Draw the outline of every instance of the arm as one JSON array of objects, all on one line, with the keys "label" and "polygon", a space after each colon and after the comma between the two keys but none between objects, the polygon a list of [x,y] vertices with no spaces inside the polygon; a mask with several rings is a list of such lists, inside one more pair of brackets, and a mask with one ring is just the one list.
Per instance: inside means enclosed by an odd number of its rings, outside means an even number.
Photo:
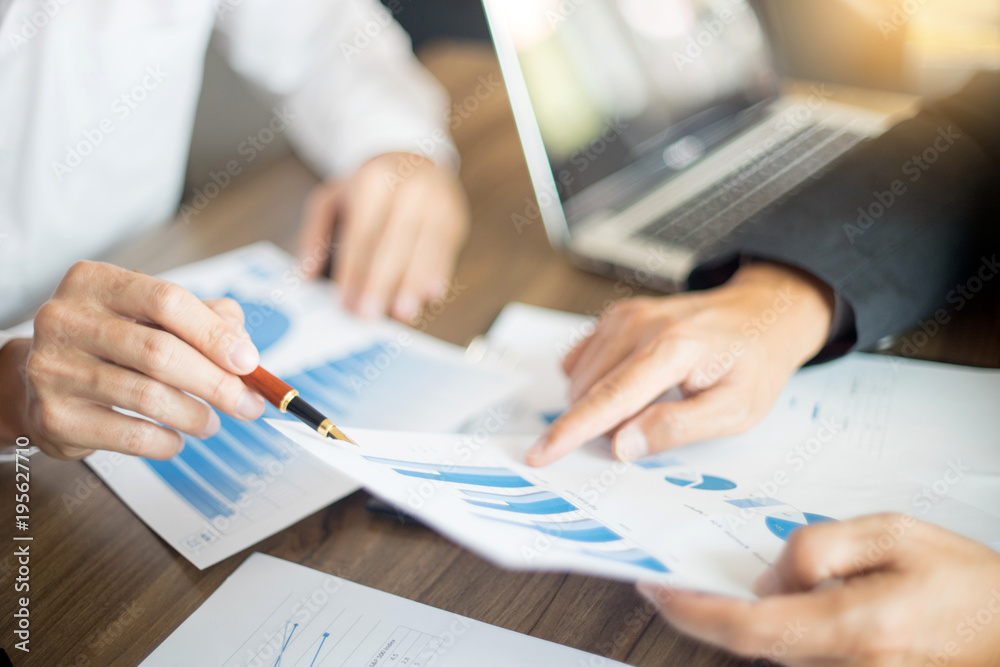
[{"label": "arm", "polygon": [[737,230],[736,238],[714,252],[691,277],[694,287],[718,283],[721,273],[710,270],[742,254],[798,266],[830,285],[852,311],[856,327],[855,348],[864,349],[885,335],[899,333],[944,305],[960,309],[969,295],[957,287],[976,274],[984,256],[994,275],[1000,268],[991,257],[997,248],[997,225],[989,223],[987,214],[1000,200],[1000,72],[980,73],[958,94],[926,105],[918,115],[893,127],[882,136],[851,153],[836,168],[770,212]]},{"label": "arm", "polygon": [[[886,334],[901,331],[946,302],[963,307],[962,286],[976,271],[981,254],[993,264],[997,226],[990,227],[983,211],[997,206],[1000,184],[1000,72],[979,75],[958,95],[929,105],[923,112],[848,156],[840,165],[762,218],[739,229],[734,239],[714,253],[691,277],[693,287],[714,287],[706,292],[639,301],[608,313],[591,336],[567,357],[565,367],[571,379],[573,405],[541,439],[527,460],[537,465],[545,465],[605,432],[612,432],[617,457],[632,458],[699,440],[746,430],[766,415],[792,371],[810,360],[869,345]],[[776,280],[804,297],[771,325],[759,327],[760,313],[774,296]],[[859,230],[857,208],[868,209],[880,192],[892,190],[897,180],[904,188],[871,224]],[[837,302],[846,310],[848,345],[830,346],[830,327]],[[649,404],[674,385],[685,391],[685,401]],[[766,261],[745,265],[733,273],[742,255]]]},{"label": "arm", "polygon": [[245,0],[237,5],[222,4],[218,24],[223,50],[233,67],[279,103],[288,119],[287,131],[300,153],[327,182],[317,188],[307,205],[300,249],[304,269],[311,277],[320,274],[336,248],[333,269],[347,307],[370,318],[388,312],[405,321],[415,319],[422,304],[443,294],[468,226],[467,204],[457,177],[457,154],[447,131],[448,96],[413,56],[408,39],[386,8],[373,0]]}]

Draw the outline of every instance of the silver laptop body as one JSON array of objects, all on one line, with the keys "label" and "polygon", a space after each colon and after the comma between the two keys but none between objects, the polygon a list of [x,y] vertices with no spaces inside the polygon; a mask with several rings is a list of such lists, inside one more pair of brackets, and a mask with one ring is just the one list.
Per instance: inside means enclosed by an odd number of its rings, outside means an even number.
[{"label": "silver laptop body", "polygon": [[483,0],[536,196],[510,217],[517,229],[543,221],[550,242],[587,268],[672,290],[680,289],[699,256],[724,239],[739,226],[809,180],[858,143],[885,131],[886,116],[832,102],[828,87],[818,84],[796,95],[781,94],[763,25],[748,0]]}]

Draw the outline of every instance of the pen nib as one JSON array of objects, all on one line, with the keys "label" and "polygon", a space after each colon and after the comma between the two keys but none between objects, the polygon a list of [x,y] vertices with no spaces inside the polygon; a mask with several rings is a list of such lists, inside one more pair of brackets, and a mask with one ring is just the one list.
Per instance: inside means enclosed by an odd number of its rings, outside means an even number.
[{"label": "pen nib", "polygon": [[328,432],[327,431],[327,436],[337,440],[344,441],[354,445],[359,447],[359,445],[341,431],[335,426],[331,426]]}]

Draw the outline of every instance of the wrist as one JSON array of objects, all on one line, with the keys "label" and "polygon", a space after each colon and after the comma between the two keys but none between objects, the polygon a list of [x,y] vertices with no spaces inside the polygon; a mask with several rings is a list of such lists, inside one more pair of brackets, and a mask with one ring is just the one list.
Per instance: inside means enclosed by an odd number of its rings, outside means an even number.
[{"label": "wrist", "polygon": [[834,291],[829,285],[805,271],[787,265],[765,261],[748,264],[740,268],[727,285],[737,290],[749,290],[758,295],[756,308],[776,311],[770,316],[775,321],[768,327],[779,335],[772,337],[787,350],[796,367],[800,366],[815,356],[823,347],[829,338],[832,324],[836,299]]},{"label": "wrist", "polygon": [[32,341],[28,338],[14,338],[0,349],[0,442],[4,442],[25,434],[25,411],[26,399],[25,368]]}]

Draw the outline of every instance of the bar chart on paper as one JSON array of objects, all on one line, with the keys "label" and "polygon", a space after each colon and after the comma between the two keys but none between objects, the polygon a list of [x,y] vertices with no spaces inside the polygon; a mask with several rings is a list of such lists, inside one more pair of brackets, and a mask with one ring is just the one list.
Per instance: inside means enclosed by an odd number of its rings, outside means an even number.
[{"label": "bar chart on paper", "polygon": [[[143,459],[144,463],[181,498],[207,520],[240,516],[242,521],[252,520],[251,513],[241,511],[240,502],[255,488],[269,487],[267,493],[275,503],[285,502],[298,494],[308,494],[311,489],[333,480],[314,471],[310,456],[264,421],[243,422],[218,412],[222,428],[214,437],[201,441],[187,436],[184,450],[175,458],[164,461]],[[373,383],[367,394],[352,387],[351,383],[363,378],[364,370],[386,354],[384,344],[379,344],[283,379],[307,396],[315,407],[339,423],[366,424],[383,419],[388,392],[378,390],[390,387],[397,392],[406,379],[433,370],[431,362],[425,362],[423,369],[418,355],[388,369],[386,382]],[[268,419],[291,419],[268,405],[264,417]],[[191,536],[192,544],[199,539],[211,539],[210,535]]]},{"label": "bar chart on paper", "polygon": [[664,564],[600,521],[584,508],[549,490],[540,488],[513,470],[504,467],[462,466],[417,462],[368,456],[363,456],[366,460],[389,468],[399,475],[451,485],[459,492],[464,503],[470,506],[470,516],[478,521],[493,522],[519,528],[530,533],[537,533],[556,540],[566,548],[575,549],[579,555],[595,559],[608,560],[663,574],[671,571]]},{"label": "bar chart on paper", "polygon": [[[449,431],[517,386],[512,377],[466,364],[460,352],[393,323],[362,323],[343,312],[330,298],[328,286],[302,283],[293,292],[276,289],[287,270],[288,258],[270,246],[253,246],[207,262],[206,268],[188,267],[176,279],[201,297],[224,296],[237,300],[245,315],[245,326],[264,363],[300,392],[313,405],[340,425]],[[315,458],[264,421],[243,422],[219,412],[221,428],[214,436],[201,440],[186,436],[183,451],[168,461],[144,459],[97,452],[86,461],[127,505],[164,539],[201,569],[207,567],[290,525],[357,489],[355,481],[316,462]],[[268,405],[265,419],[293,419]]]},{"label": "bar chart on paper", "polygon": [[142,663],[142,667],[173,667],[177,665],[209,665],[225,667],[466,667],[506,667],[510,665],[545,665],[549,667],[579,667],[595,659],[610,667],[621,664],[511,631],[506,630],[350,582],[315,570],[259,553],[251,555],[213,594]]}]

